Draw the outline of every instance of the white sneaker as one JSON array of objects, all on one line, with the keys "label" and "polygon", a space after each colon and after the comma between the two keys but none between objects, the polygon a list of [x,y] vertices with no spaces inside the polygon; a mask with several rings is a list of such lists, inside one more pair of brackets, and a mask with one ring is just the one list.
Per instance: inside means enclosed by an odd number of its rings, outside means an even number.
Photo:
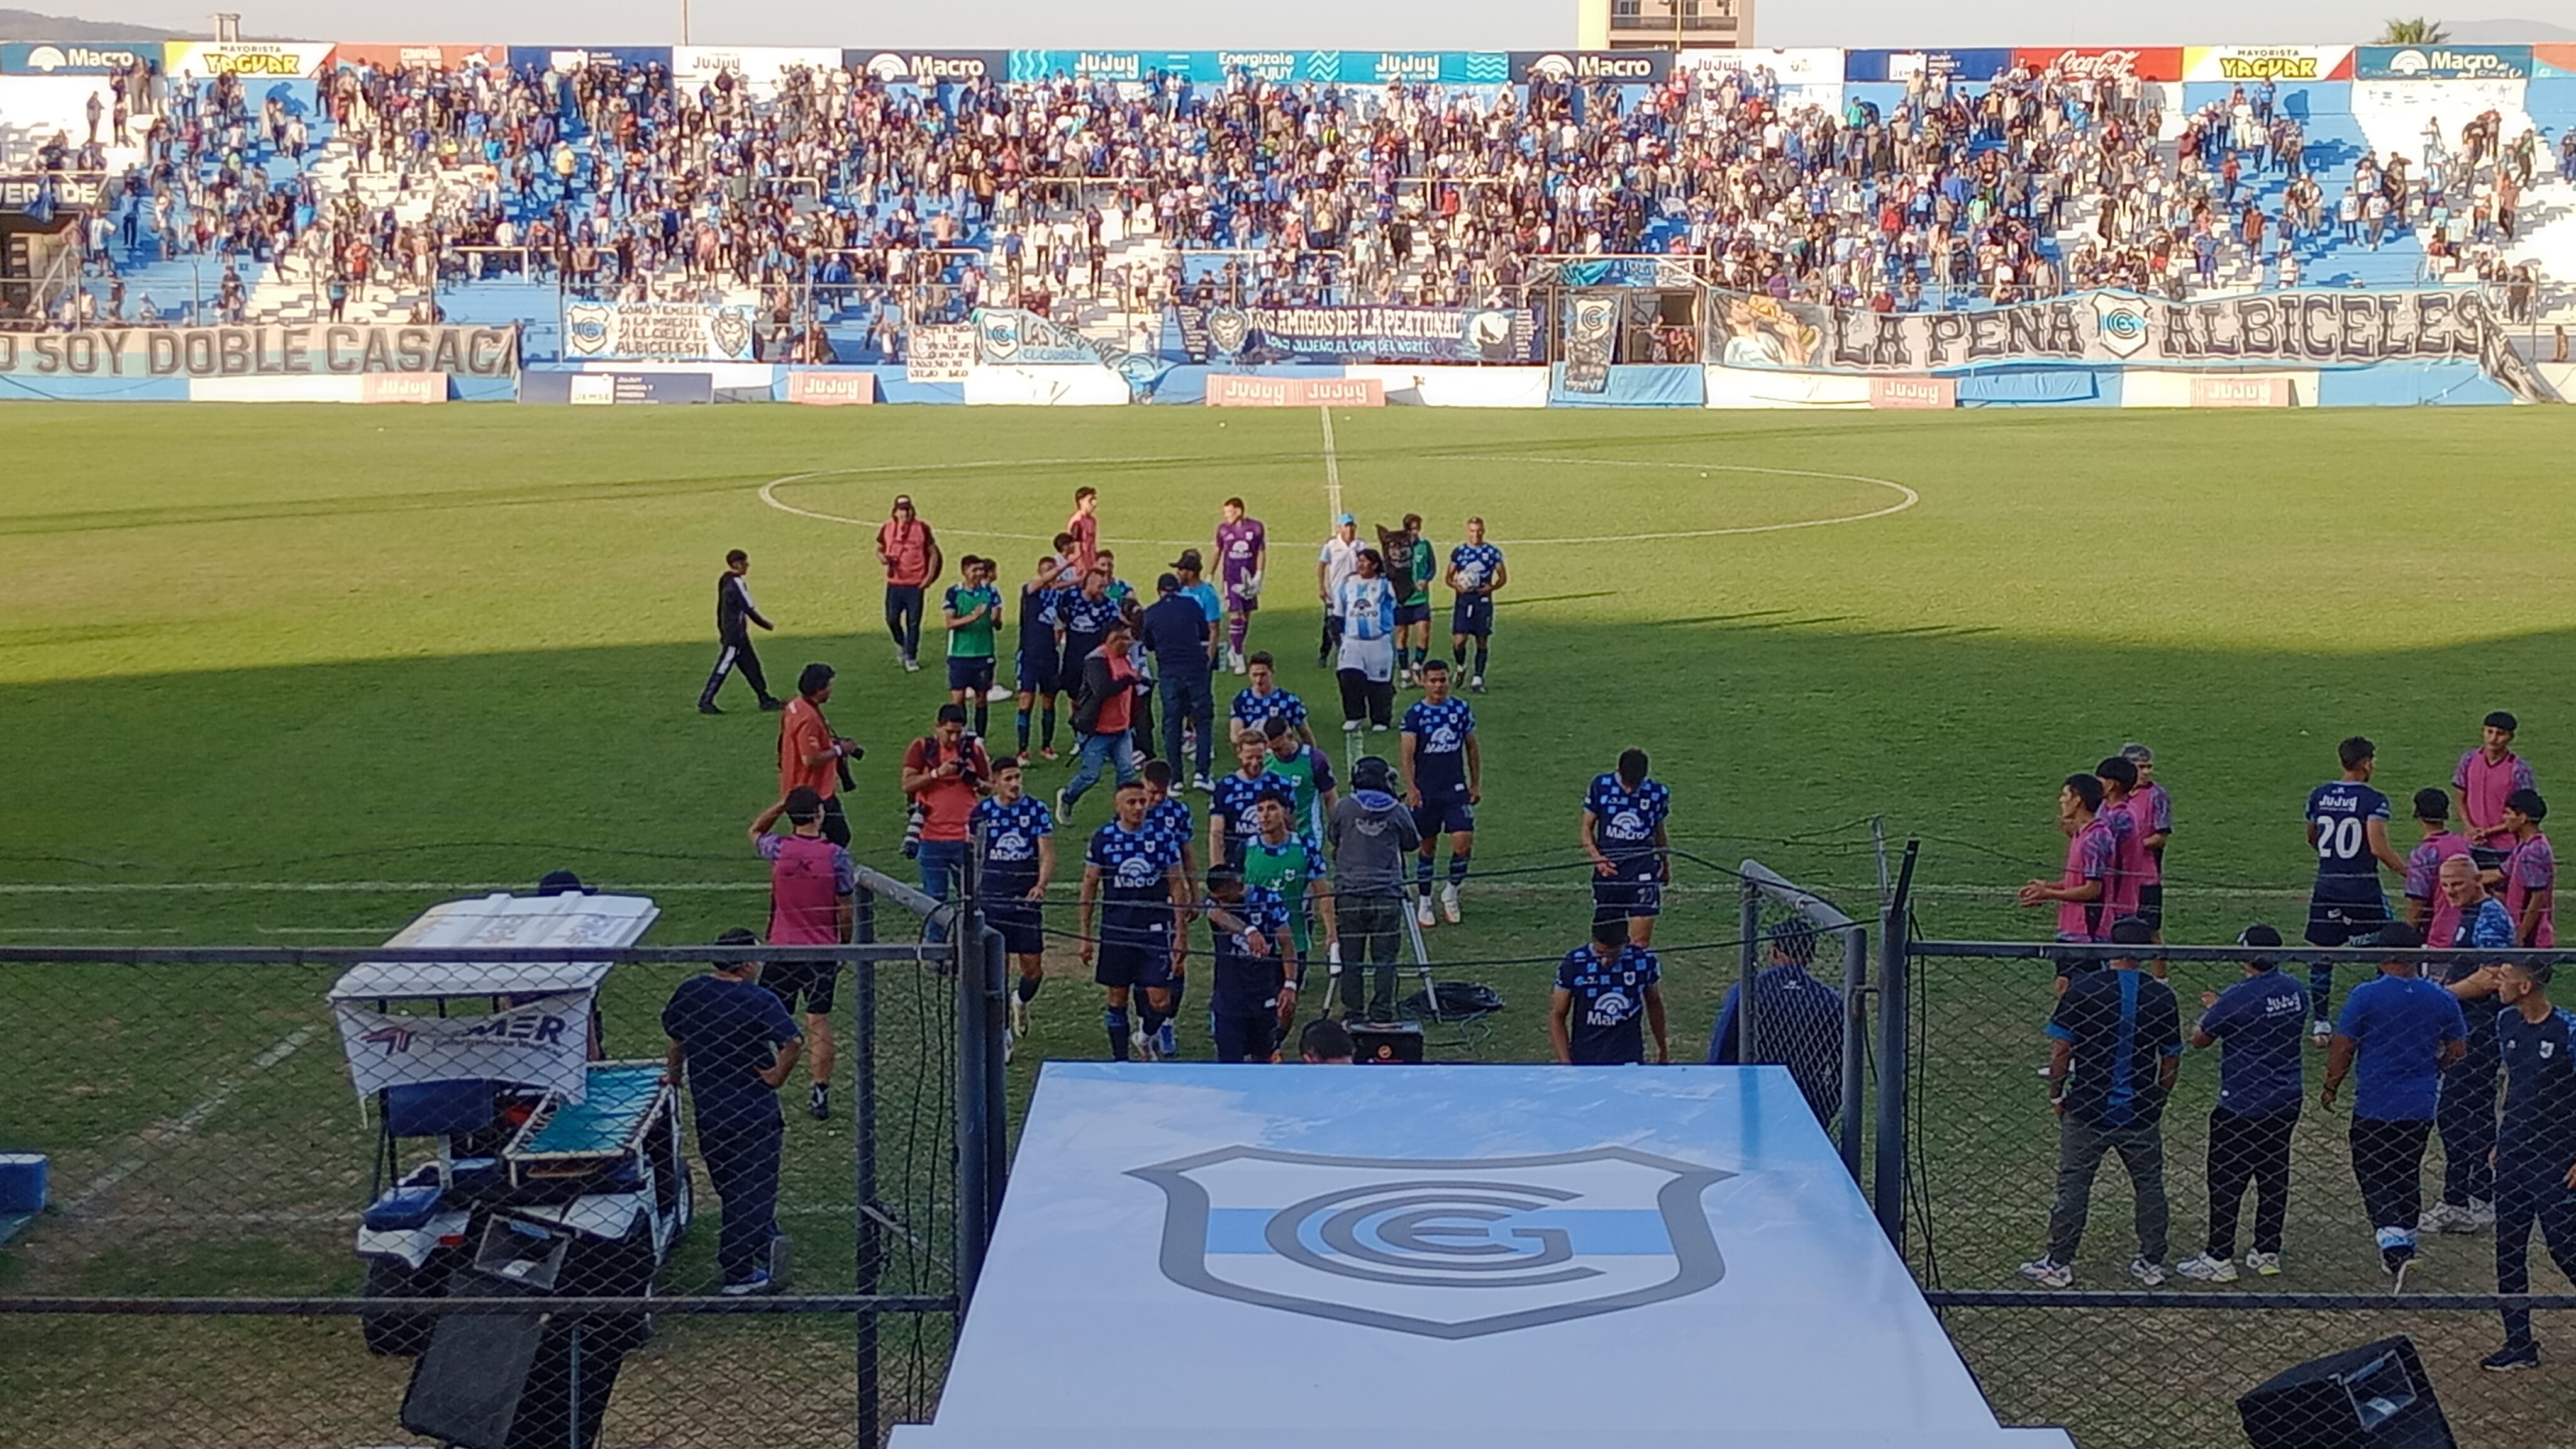
[{"label": "white sneaker", "polygon": [[2280,1276],[2283,1271],[2281,1254],[2249,1251],[2244,1261],[2246,1267],[2262,1277]]},{"label": "white sneaker", "polygon": [[1435,925],[1433,902],[1427,893],[1416,897],[1416,921],[1419,926],[1429,928]]},{"label": "white sneaker", "polygon": [[1153,1040],[1144,1031],[1140,1024],[1132,1024],[1129,1041],[1132,1058],[1137,1061],[1150,1063],[1158,1059],[1155,1053]]},{"label": "white sneaker", "polygon": [[2468,1226],[2464,1231],[2474,1232],[2494,1229],[2496,1222],[2496,1207],[2492,1200],[2472,1199],[2467,1209]]},{"label": "white sneaker", "polygon": [[1440,900],[1441,912],[1447,923],[1455,925],[1460,922],[1460,908],[1458,888],[1455,882],[1446,882],[1442,887]]},{"label": "white sneaker", "polygon": [[1345,733],[1358,733],[1364,728],[1363,721],[1356,719],[1349,719],[1344,722],[1343,729]]},{"label": "white sneaker", "polygon": [[2311,1033],[2314,1045],[2320,1048],[2326,1047],[2330,1042],[2332,1034],[2332,1025],[2324,1019],[2318,1019],[2311,1022]]},{"label": "white sneaker", "polygon": [[2198,1282],[2217,1283],[2231,1283],[2237,1281],[2239,1274],[2236,1264],[2232,1260],[2213,1257],[2204,1253],[2177,1263],[2173,1271],[2183,1278]]},{"label": "white sneaker", "polygon": [[2467,1207],[2437,1201],[2425,1209],[2419,1218],[2417,1229],[2419,1233],[2466,1233],[2472,1231],[2471,1210]]},{"label": "white sneaker", "polygon": [[1060,827],[1069,826],[1072,812],[1072,803],[1068,797],[1068,791],[1060,788],[1054,797],[1054,824]]},{"label": "white sneaker", "polygon": [[1212,792],[1212,783],[1209,778],[1203,774],[1193,776],[1191,788],[1199,792],[1206,793]]},{"label": "white sneaker", "polygon": [[2129,1267],[2129,1275],[2144,1286],[2150,1288],[2161,1287],[2167,1280],[2167,1271],[2162,1264],[2148,1261],[2141,1257],[2133,1260]]},{"label": "white sneaker", "polygon": [[1390,725],[1386,723],[1375,723],[1370,726],[1372,731],[1381,733],[1386,732],[1390,729]]},{"label": "white sneaker", "polygon": [[2054,1262],[2043,1257],[2019,1265],[2017,1272],[2020,1277],[2040,1287],[2053,1289],[2070,1287],[2074,1281],[2071,1265]]},{"label": "white sneaker", "polygon": [[1028,1003],[1014,993],[1010,1003],[1010,1030],[1014,1035],[1025,1036],[1029,1029]]}]

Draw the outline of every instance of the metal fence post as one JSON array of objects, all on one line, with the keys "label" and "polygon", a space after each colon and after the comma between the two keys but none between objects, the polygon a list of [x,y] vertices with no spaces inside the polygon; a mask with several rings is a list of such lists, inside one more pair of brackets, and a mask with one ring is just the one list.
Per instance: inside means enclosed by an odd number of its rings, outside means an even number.
[{"label": "metal fence post", "polygon": [[1865,1088],[1868,970],[1868,929],[1856,923],[1843,932],[1845,1024],[1842,1039],[1842,1094],[1838,1137],[1840,1154],[1855,1183],[1861,1182],[1861,1158],[1866,1100]]},{"label": "metal fence post", "polygon": [[1883,1230],[1902,1255],[1905,1239],[1905,1169],[1907,1158],[1907,1100],[1910,969],[1907,903],[1920,841],[1909,840],[1881,918],[1878,1132],[1872,1182],[1874,1207]]},{"label": "metal fence post", "polygon": [[986,1035],[982,1029],[983,993],[980,933],[951,928],[948,946],[956,993],[956,1133],[958,1216],[958,1290],[962,1312],[971,1298],[983,1261],[990,1226],[984,1208],[989,1199],[988,1173],[990,1161],[983,1104],[986,1076]]},{"label": "metal fence post", "polygon": [[986,1196],[981,1206],[987,1225],[996,1225],[1007,1185],[1009,1150],[1007,1130],[1007,1064],[1003,1041],[1007,1019],[1008,957],[1001,931],[983,924],[978,913],[982,1013],[977,1023],[985,1039],[983,1088],[978,1103],[983,1121],[987,1155]]},{"label": "metal fence post", "polygon": [[1759,967],[1761,943],[1761,912],[1759,886],[1748,874],[1741,883],[1739,933],[1739,979],[1736,989],[1737,1011],[1737,1062],[1744,1066],[1756,1066],[1754,1021],[1755,1013],[1753,982]]}]

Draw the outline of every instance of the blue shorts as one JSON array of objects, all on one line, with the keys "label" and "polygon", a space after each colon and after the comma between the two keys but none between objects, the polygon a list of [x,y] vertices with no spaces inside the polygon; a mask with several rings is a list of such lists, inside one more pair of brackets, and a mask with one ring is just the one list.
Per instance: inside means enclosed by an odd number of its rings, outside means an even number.
[{"label": "blue shorts", "polygon": [[1494,601],[1489,593],[1459,594],[1453,603],[1452,634],[1478,637],[1489,637],[1493,631]]},{"label": "blue shorts", "polygon": [[1019,693],[1052,694],[1060,692],[1060,664],[1053,647],[1040,651],[1024,648],[1019,651],[1016,660],[1016,682]]},{"label": "blue shorts", "polygon": [[2311,900],[2305,938],[2309,944],[2327,948],[2369,943],[2391,919],[2385,900],[2374,881],[2338,888],[2335,883],[2320,881]]},{"label": "blue shorts", "polygon": [[1606,877],[1595,873],[1592,880],[1596,920],[1653,918],[1660,914],[1661,896],[1658,860],[1650,856],[1640,860],[1613,857],[1616,874]]},{"label": "blue shorts", "polygon": [[1398,627],[1414,624],[1428,624],[1432,607],[1427,600],[1418,604],[1398,604],[1395,613],[1395,620]]},{"label": "blue shorts", "polygon": [[1096,951],[1095,982],[1109,988],[1143,987],[1161,990],[1172,981],[1170,923],[1167,915],[1150,927],[1117,920],[1113,915],[1100,928],[1101,939]]},{"label": "blue shorts", "polygon": [[1474,831],[1474,814],[1464,789],[1454,792],[1425,793],[1423,805],[1412,812],[1417,831],[1426,844],[1440,833],[1465,833]]},{"label": "blue shorts", "polygon": [[995,672],[995,661],[991,656],[975,657],[963,657],[951,656],[946,660],[949,686],[952,691],[988,691],[993,683]]}]

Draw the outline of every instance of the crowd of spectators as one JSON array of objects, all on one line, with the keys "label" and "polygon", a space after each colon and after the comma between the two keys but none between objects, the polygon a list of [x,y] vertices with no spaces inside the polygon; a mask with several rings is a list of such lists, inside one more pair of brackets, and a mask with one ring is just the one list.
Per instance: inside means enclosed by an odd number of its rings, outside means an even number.
[{"label": "crowd of spectators", "polygon": [[[1688,260],[1708,282],[1789,300],[1896,311],[2021,300],[2094,285],[2189,293],[2222,286],[2299,284],[2304,239],[2377,247],[2404,228],[2447,273],[2514,282],[2497,249],[2512,240],[2542,152],[2536,132],[2505,139],[2496,112],[2427,135],[2422,155],[2362,156],[2329,176],[2267,81],[2197,111],[2164,143],[2163,88],[2085,73],[2015,68],[1982,82],[1920,76],[1887,110],[1853,97],[1837,112],[1807,103],[1766,70],[1677,71],[1666,85],[1628,90],[1545,82],[1499,91],[1275,83],[1239,73],[1223,84],[981,81],[925,93],[845,69],[794,70],[758,85],[732,72],[682,81],[658,63],[569,70],[340,68],[321,83],[321,104],[354,178],[389,178],[390,187],[318,179],[311,120],[227,77],[196,85],[116,81],[113,133],[139,125],[146,162],[123,176],[91,239],[93,258],[218,253],[228,269],[358,295],[375,282],[434,298],[436,280],[513,275],[625,301],[756,291],[772,341],[802,345],[801,327],[860,318],[890,351],[907,325],[1002,301],[1052,315],[1072,303],[1149,317],[1171,302],[1488,304],[1513,298],[1557,257],[1652,253]],[[49,151],[49,165],[101,161],[99,120],[85,147]]]}]

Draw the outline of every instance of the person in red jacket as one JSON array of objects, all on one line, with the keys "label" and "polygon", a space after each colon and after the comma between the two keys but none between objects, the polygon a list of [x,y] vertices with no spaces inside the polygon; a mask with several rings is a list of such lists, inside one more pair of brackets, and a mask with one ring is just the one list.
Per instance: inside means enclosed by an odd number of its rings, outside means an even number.
[{"label": "person in red jacket", "polygon": [[895,498],[888,521],[879,528],[875,549],[886,576],[885,619],[904,670],[918,671],[917,657],[927,588],[943,571],[944,561],[932,528],[918,518],[912,499],[907,495]]}]

